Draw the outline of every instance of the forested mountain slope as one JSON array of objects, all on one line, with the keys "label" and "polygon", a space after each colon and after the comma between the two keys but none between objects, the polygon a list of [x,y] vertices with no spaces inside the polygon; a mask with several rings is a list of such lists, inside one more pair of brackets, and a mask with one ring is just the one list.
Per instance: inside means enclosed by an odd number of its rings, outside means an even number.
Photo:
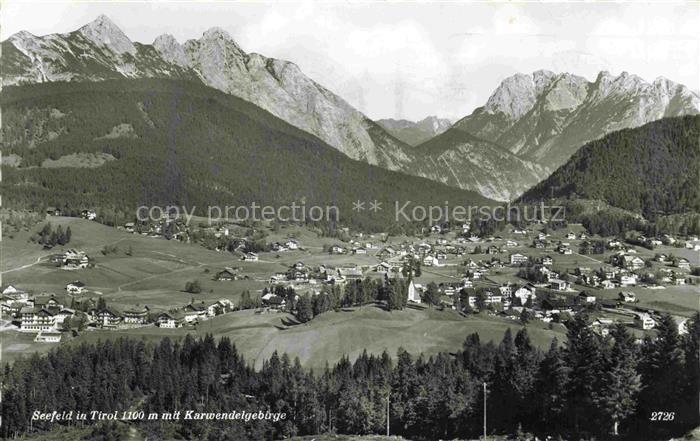
[{"label": "forested mountain slope", "polygon": [[[73,208],[112,207],[123,210],[132,210],[141,205],[170,204],[197,206],[200,214],[210,205],[305,203],[311,205],[335,204],[340,208],[341,220],[368,226],[393,221],[394,200],[432,204],[436,195],[455,204],[489,204],[494,203],[477,194],[445,186],[425,179],[405,175],[350,159],[312,135],[296,128],[252,104],[194,82],[169,80],[136,79],[78,83],[57,83],[5,88],[2,93],[3,123],[3,155],[12,165],[3,165],[3,193],[5,205],[36,208],[48,205]],[[352,211],[352,201],[374,199],[384,202],[384,210],[374,213]]]},{"label": "forested mountain slope", "polygon": [[459,130],[496,143],[525,160],[538,164],[543,170],[541,179],[564,163],[576,150],[586,143],[618,130],[637,127],[662,118],[700,113],[700,95],[685,86],[661,77],[650,83],[636,75],[625,72],[616,77],[607,72],[600,72],[594,82],[576,75],[539,70],[530,74],[517,74],[505,79],[493,93],[484,106],[477,109],[471,114],[456,122],[450,130]]},{"label": "forested mountain slope", "polygon": [[390,135],[340,97],[308,77],[294,63],[244,51],[226,31],[216,27],[208,30],[198,39],[191,39],[181,44],[170,35],[165,34],[158,37],[150,44],[134,42],[108,17],[101,15],[91,22],[72,32],[39,36],[23,31],[13,35],[2,43],[2,85],[11,85],[60,81],[78,82],[128,78],[150,78],[191,79],[254,103],[278,117],[314,135],[354,159],[359,159],[391,169],[397,169],[408,160],[402,151],[407,146]]},{"label": "forested mountain slope", "polygon": [[548,178],[528,191],[521,197],[521,201],[532,201],[555,197],[601,199],[614,206],[640,213],[647,218],[654,218],[658,215],[700,211],[700,116],[685,116],[655,121],[638,128],[618,131],[585,145],[574,154],[569,161],[558,169]]}]

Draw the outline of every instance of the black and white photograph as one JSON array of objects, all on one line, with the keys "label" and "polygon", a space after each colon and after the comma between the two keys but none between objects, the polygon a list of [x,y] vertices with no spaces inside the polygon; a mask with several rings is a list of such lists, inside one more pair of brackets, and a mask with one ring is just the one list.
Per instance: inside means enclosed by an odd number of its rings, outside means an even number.
[{"label": "black and white photograph", "polygon": [[0,439],[30,441],[700,441],[700,1],[405,1],[371,0],[154,1],[1,0],[0,11]]}]

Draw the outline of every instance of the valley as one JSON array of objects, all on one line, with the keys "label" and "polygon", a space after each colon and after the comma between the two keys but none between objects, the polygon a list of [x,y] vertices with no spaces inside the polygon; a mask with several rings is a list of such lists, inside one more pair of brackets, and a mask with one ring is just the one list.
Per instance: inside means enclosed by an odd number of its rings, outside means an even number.
[{"label": "valley", "polygon": [[[418,236],[357,235],[338,240],[301,226],[260,227],[268,250],[257,253],[255,261],[245,261],[246,253],[210,250],[199,244],[115,229],[86,219],[50,216],[47,221],[73,231],[70,244],[47,251],[31,241],[32,231],[16,231],[3,241],[3,254],[18,257],[3,260],[2,273],[5,289],[3,308],[12,311],[51,296],[79,316],[87,313],[88,320],[80,328],[56,323],[55,328],[76,331],[63,333],[60,345],[129,337],[156,342],[165,336],[177,340],[188,334],[227,336],[255,368],[276,350],[299,358],[304,367],[318,369],[347,355],[352,361],[364,350],[372,354],[393,353],[399,346],[414,354],[433,354],[458,350],[467,334],[477,332],[483,341],[498,341],[506,329],[527,328],[534,343],[545,350],[555,336],[560,342],[566,341],[566,328],[558,322],[562,305],[569,315],[586,312],[594,317],[592,326],[605,329],[607,319],[625,322],[638,337],[653,331],[637,329],[634,316],[667,312],[683,320],[693,315],[700,300],[696,287],[697,278],[686,274],[683,285],[641,283],[607,290],[580,280],[582,267],[594,272],[609,267],[614,249],[600,255],[562,254],[556,250],[565,240],[575,251],[587,240],[577,239],[584,231],[580,226],[547,235],[547,248],[535,248],[539,228],[508,232],[498,237],[482,237],[446,231]],[[341,288],[356,283],[342,275],[347,274],[381,283],[389,276],[403,278],[398,271],[413,259],[421,263],[420,274],[413,276],[418,302],[410,300],[402,310],[387,310],[382,297],[355,304],[343,302],[307,322],[299,321],[298,296],[326,297],[335,286]],[[53,348],[52,343],[34,342],[35,333],[18,330],[23,320],[18,311],[14,325],[3,327],[3,360],[12,361],[35,350],[42,352]],[[555,266],[547,266],[571,282],[565,290],[551,290],[547,282],[532,285],[518,274],[523,265],[510,263],[519,254],[534,263],[552,255]],[[169,311],[187,311],[189,305],[210,305],[220,301],[230,302],[231,311],[187,319],[173,329],[159,328],[158,315]],[[136,327],[121,320],[107,326],[94,318],[89,305],[102,301],[113,311],[127,311],[147,307],[149,319]],[[636,247],[635,256],[652,263],[659,254],[685,258],[693,268],[700,264],[696,251],[659,244],[653,251]],[[89,256],[90,264],[86,269],[65,270],[50,262],[53,255],[67,249],[77,249]],[[277,285],[294,289],[283,307],[265,301],[265,291],[274,292]],[[525,309],[512,292],[531,285],[538,299]],[[619,304],[620,291],[635,293],[637,300],[629,306]],[[65,287],[79,279],[86,287],[77,294],[66,293]],[[274,251],[269,247],[293,240],[299,248]],[[578,293],[584,291],[596,297],[592,304],[578,302]],[[233,268],[234,280],[216,280],[225,268]],[[258,307],[244,305],[241,294],[247,290]],[[185,292],[187,283],[197,279],[201,289],[197,292]],[[531,309],[531,318],[523,322],[522,311]],[[426,289],[436,289],[437,297],[426,297]],[[303,270],[295,276],[288,271],[298,265]],[[190,238],[201,226],[188,230]],[[332,247],[342,247],[343,252],[331,252]],[[324,268],[321,276],[315,275],[319,268]],[[223,232],[220,226],[208,230]],[[561,307],[551,306],[554,298]]]},{"label": "valley", "polygon": [[[587,5],[470,3],[265,3],[129,4],[130,10],[89,2],[75,9],[53,2],[25,13],[31,20],[3,21],[0,147],[0,352],[1,438],[58,441],[405,439],[582,440],[666,440],[697,432],[700,326],[700,97],[691,75],[696,56],[691,8],[628,3]],[[16,18],[26,5],[12,1],[2,12]],[[122,28],[100,10],[113,11]]]}]

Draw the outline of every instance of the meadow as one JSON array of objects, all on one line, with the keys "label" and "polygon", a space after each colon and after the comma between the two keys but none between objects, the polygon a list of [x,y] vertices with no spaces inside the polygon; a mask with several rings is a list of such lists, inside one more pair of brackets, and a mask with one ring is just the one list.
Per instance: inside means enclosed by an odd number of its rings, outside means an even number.
[{"label": "meadow", "polygon": [[[365,306],[324,313],[308,323],[299,324],[292,315],[284,313],[257,313],[251,310],[235,312],[210,319],[196,326],[177,329],[162,329],[152,326],[137,329],[113,331],[89,331],[72,340],[71,344],[123,337],[143,338],[149,341],[157,341],[164,337],[181,338],[188,334],[199,336],[210,333],[217,337],[228,336],[249,362],[260,368],[264,360],[269,358],[274,351],[286,352],[292,357],[299,357],[301,364],[306,368],[323,369],[327,362],[332,365],[343,356],[348,356],[352,361],[366,349],[368,353],[380,354],[385,350],[394,357],[399,346],[414,354],[434,355],[440,352],[454,352],[460,349],[466,337],[473,332],[479,333],[481,341],[499,343],[506,329],[510,327],[514,334],[523,326],[518,322],[485,315],[463,316],[451,310],[438,310],[419,306],[389,312],[378,306],[371,304]],[[526,326],[534,345],[547,349],[555,336],[561,343],[566,339],[563,326],[557,325],[551,330],[543,323],[534,322]]]},{"label": "meadow", "polygon": [[[377,248],[364,255],[331,255],[322,250],[339,240],[321,236],[308,229],[291,226],[270,230],[265,240],[272,243],[294,237],[301,243],[303,249],[276,253],[263,251],[258,262],[243,262],[235,255],[210,250],[198,245],[165,240],[130,233],[79,218],[50,217],[52,224],[71,228],[73,235],[69,245],[47,250],[29,240],[30,232],[19,232],[3,241],[2,271],[4,284],[12,283],[34,294],[52,292],[63,295],[67,304],[70,300],[64,293],[66,283],[79,279],[88,286],[87,296],[103,296],[108,304],[123,307],[146,304],[154,311],[187,305],[191,301],[213,301],[224,298],[237,302],[244,289],[256,295],[267,285],[271,274],[284,271],[297,260],[313,267],[320,264],[369,266],[378,262],[376,251],[387,244],[396,245],[406,241],[407,237],[391,237],[385,243],[379,235],[363,238],[362,242],[372,242]],[[284,313],[256,313],[252,311],[240,311],[213,318],[198,325],[172,330],[151,326],[135,329],[113,331],[89,330],[74,338],[63,335],[70,344],[124,336],[155,341],[165,337],[180,338],[189,333],[231,337],[245,357],[257,367],[277,349],[298,357],[304,366],[318,369],[346,355],[354,359],[364,350],[378,354],[385,350],[394,355],[399,346],[413,353],[433,354],[458,350],[468,333],[479,332],[482,341],[500,341],[506,328],[516,330],[522,325],[518,322],[485,314],[463,316],[452,310],[440,311],[422,306],[389,312],[373,305],[323,313],[307,324],[298,324],[292,315]],[[490,260],[493,256],[506,260],[510,252],[522,252],[534,258],[547,254],[555,258],[554,268],[600,267],[607,256],[562,255],[529,247],[530,240],[506,233],[498,245],[510,237],[518,241],[518,245],[496,256],[481,254],[449,259],[450,267],[424,267],[418,283],[458,281],[463,273],[462,260]],[[687,317],[699,308],[700,296],[694,286],[668,286],[662,290],[632,288],[640,300],[638,305]],[[35,351],[45,352],[54,346],[32,342],[33,335],[22,334],[10,328],[2,331],[4,361],[12,361],[20,354]],[[62,270],[47,262],[49,256],[67,248],[85,250],[96,265],[92,268],[70,271]],[[565,341],[564,327],[535,321],[527,325],[534,343],[546,349],[554,336],[561,342]],[[491,272],[481,283],[498,284],[514,281],[517,268],[505,267]],[[228,266],[239,267],[245,279],[225,282],[213,280],[215,273]],[[198,279],[203,290],[196,294],[184,292],[185,282]],[[600,298],[615,299],[620,289],[591,291]],[[115,251],[104,254],[105,245],[115,247]],[[554,241],[567,232],[559,231],[553,234]],[[432,244],[438,236],[432,235],[424,240]],[[481,242],[482,249],[490,244]],[[648,252],[639,250],[647,258]]]}]

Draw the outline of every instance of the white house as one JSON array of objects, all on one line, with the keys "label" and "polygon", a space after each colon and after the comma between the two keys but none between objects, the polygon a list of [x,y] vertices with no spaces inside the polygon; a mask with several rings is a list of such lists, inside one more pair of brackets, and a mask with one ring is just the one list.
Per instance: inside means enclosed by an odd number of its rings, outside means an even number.
[{"label": "white house", "polygon": [[499,287],[499,289],[500,293],[503,297],[508,298],[512,296],[513,292],[513,287],[509,285],[503,285]]},{"label": "white house", "polygon": [[206,316],[213,317],[217,315],[217,312],[224,312],[229,311],[233,309],[233,304],[230,300],[226,299],[222,299],[208,305],[206,309]]},{"label": "white house", "polygon": [[568,290],[570,286],[569,282],[560,279],[554,278],[553,278],[549,280],[550,286],[550,288],[555,290],[564,291]]},{"label": "white house", "polygon": [[428,266],[438,266],[439,264],[437,257],[430,255],[428,255],[424,257],[423,261],[423,265]]},{"label": "white house", "polygon": [[159,315],[157,319],[157,323],[159,327],[163,328],[167,328],[171,329],[180,327],[183,323],[183,318],[181,314],[177,313],[164,312]]},{"label": "white house", "polygon": [[189,323],[205,318],[207,314],[207,309],[202,305],[197,305],[187,304],[183,309],[184,316],[184,320]]},{"label": "white house", "polygon": [[81,213],[81,217],[82,217],[85,219],[91,220],[95,220],[97,216],[97,213],[93,210],[83,210]]},{"label": "white house", "polygon": [[55,321],[58,325],[58,323],[63,323],[67,318],[71,317],[75,314],[75,310],[68,308],[61,308],[59,312],[55,314]]},{"label": "white house", "polygon": [[557,251],[561,254],[566,255],[570,255],[573,253],[572,249],[567,245],[569,244],[562,244],[558,246]]},{"label": "white house", "polygon": [[635,274],[625,274],[619,276],[619,284],[622,286],[632,286],[637,284],[637,275]]},{"label": "white house", "polygon": [[384,273],[388,273],[391,267],[392,266],[388,263],[383,261],[378,264],[374,267],[375,272]]},{"label": "white house", "polygon": [[689,270],[690,268],[690,262],[685,258],[681,258],[676,261],[676,266],[681,269]]},{"label": "white house", "polygon": [[624,255],[618,261],[621,266],[629,270],[637,270],[643,268],[645,264],[643,259],[637,256]]},{"label": "white house", "polygon": [[609,240],[607,244],[608,248],[613,249],[620,248],[622,247],[622,243],[618,240],[614,239],[613,240]]},{"label": "white house", "polygon": [[619,299],[623,301],[628,303],[632,303],[637,301],[636,295],[634,293],[627,291],[623,291],[619,293]]},{"label": "white house", "polygon": [[600,285],[602,289],[611,289],[615,288],[615,283],[610,280],[607,280],[607,279],[600,282]]},{"label": "white house", "polygon": [[579,295],[579,297],[583,302],[588,303],[595,303],[596,301],[596,296],[594,296],[586,292],[581,292]]},{"label": "white house", "polygon": [[518,298],[523,305],[530,299],[535,300],[535,294],[536,288],[531,285],[524,285],[516,290],[513,294],[514,297]]},{"label": "white house", "polygon": [[148,323],[148,314],[149,310],[145,307],[140,308],[134,307],[135,308],[130,308],[123,311],[123,320],[125,324],[132,325],[142,325]]},{"label": "white house", "polygon": [[647,314],[638,314],[635,320],[635,324],[644,330],[648,330],[654,328],[656,324],[655,320]]},{"label": "white house", "polygon": [[254,262],[258,261],[259,258],[257,254],[253,252],[248,252],[250,253],[246,253],[241,260]]},{"label": "white house", "polygon": [[65,288],[68,293],[77,294],[83,293],[86,289],[86,287],[84,283],[80,281],[73,281],[75,282],[68,283]]},{"label": "white house", "polygon": [[36,308],[27,306],[22,308],[21,309],[19,314],[21,319],[20,329],[24,331],[50,331],[55,330],[55,325],[56,323],[54,314],[46,308]]},{"label": "white house", "polygon": [[493,294],[494,293],[488,292],[485,301],[486,304],[498,304],[502,303],[502,296]]},{"label": "white house", "polygon": [[60,343],[61,339],[61,333],[56,331],[41,331],[37,333],[37,334],[34,340],[35,342],[46,343]]},{"label": "white house", "polygon": [[10,284],[2,291],[2,293],[3,295],[12,294],[22,293],[23,291],[15,287],[14,285]]},{"label": "white house", "polygon": [[510,263],[511,265],[515,265],[527,262],[528,261],[528,257],[522,254],[518,253],[515,253],[510,255]]}]

